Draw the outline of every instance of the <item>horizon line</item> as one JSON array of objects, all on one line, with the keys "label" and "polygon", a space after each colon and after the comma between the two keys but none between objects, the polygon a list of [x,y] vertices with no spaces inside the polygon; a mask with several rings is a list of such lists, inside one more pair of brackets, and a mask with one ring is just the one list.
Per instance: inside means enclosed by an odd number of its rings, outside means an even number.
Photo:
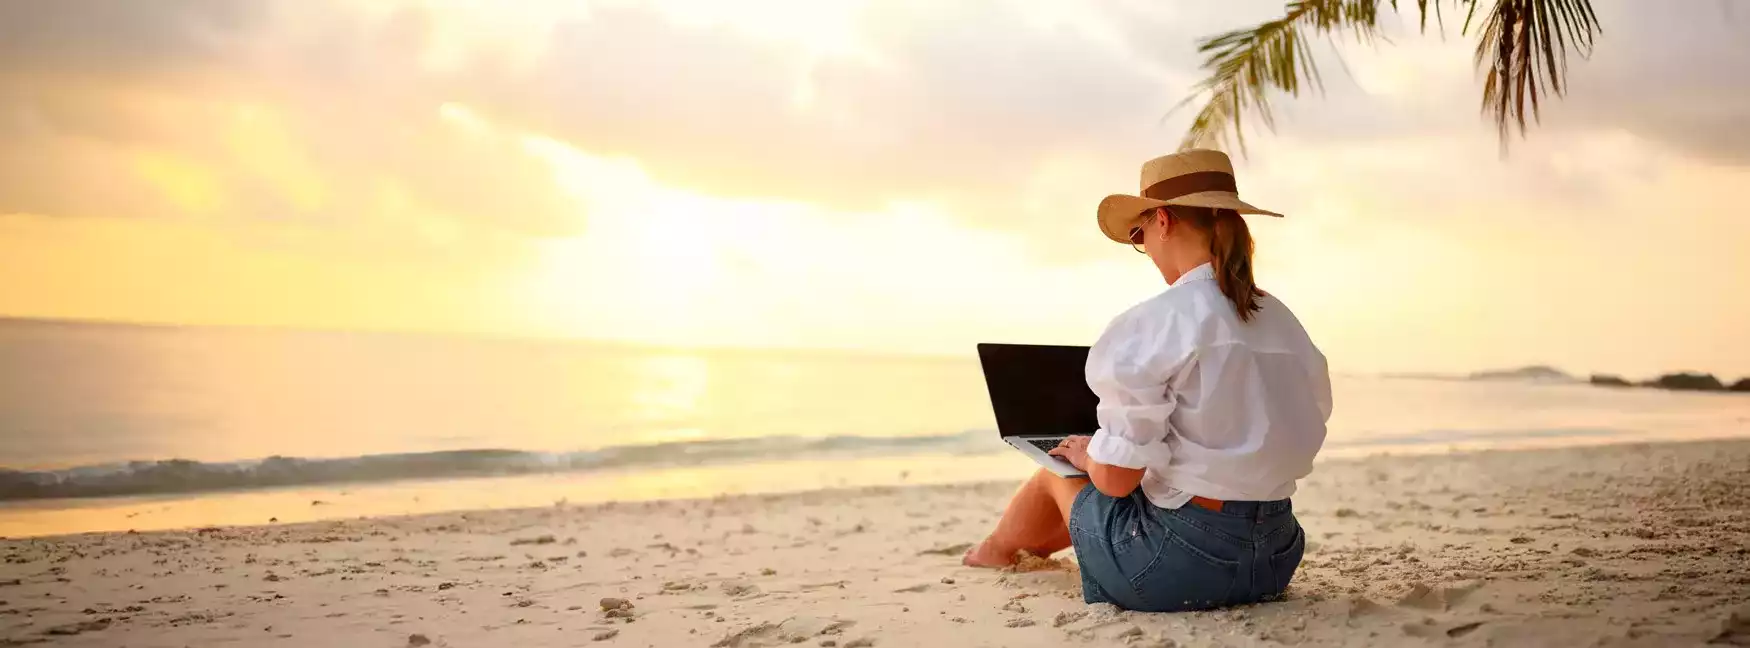
[{"label": "horizon line", "polygon": [[[197,323],[139,320],[0,314],[0,325],[75,326],[150,329],[201,329],[231,331],[330,334],[355,334],[454,338],[488,342],[519,343],[578,343],[641,349],[711,353],[762,353],[840,355],[940,361],[976,359],[975,344],[968,344],[966,353],[915,351],[880,351],[864,348],[797,345],[689,345],[557,334],[518,334],[483,331],[380,327],[355,327],[229,323]],[[1550,369],[1576,382],[1586,382],[1593,376],[1626,377],[1623,373],[1588,372],[1584,377],[1548,364],[1533,363],[1515,366],[1452,372],[1410,370],[1332,371],[1332,375],[1397,379],[1430,379],[1475,380],[1484,374],[1513,372],[1531,369]],[[1691,369],[1660,371],[1655,377],[1680,374],[1722,375]],[[1000,341],[993,337],[986,342]]]}]

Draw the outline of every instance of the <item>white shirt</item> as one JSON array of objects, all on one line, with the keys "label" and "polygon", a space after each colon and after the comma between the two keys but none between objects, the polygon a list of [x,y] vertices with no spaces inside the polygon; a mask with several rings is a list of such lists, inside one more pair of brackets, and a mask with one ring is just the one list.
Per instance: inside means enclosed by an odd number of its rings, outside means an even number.
[{"label": "white shirt", "polygon": [[1327,362],[1290,311],[1273,297],[1264,297],[1251,322],[1242,322],[1221,291],[1209,263],[1188,272],[1162,293],[1117,316],[1090,351],[1085,378],[1099,400],[1097,415],[1100,426],[1088,445],[1088,457],[1103,464],[1146,470],[1140,487],[1156,506],[1178,509],[1194,495],[1222,500],[1271,501],[1291,496],[1298,480],[1311,472],[1312,460],[1322,445],[1333,404]]}]

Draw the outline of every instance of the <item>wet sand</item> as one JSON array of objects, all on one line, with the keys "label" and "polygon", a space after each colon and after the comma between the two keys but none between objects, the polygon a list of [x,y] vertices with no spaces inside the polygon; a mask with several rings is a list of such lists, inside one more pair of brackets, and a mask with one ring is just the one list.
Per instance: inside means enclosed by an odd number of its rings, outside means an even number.
[{"label": "wet sand", "polygon": [[1139,615],[1081,603],[1072,557],[1031,571],[999,572],[960,567],[959,552],[987,532],[1015,484],[883,487],[694,500],[433,514],[409,517],[134,533],[107,533],[0,541],[0,646],[350,645],[355,646],[954,646],[1555,645],[1652,646],[1750,642],[1750,440],[1333,460],[1321,463],[1294,499],[1310,540],[1307,558],[1286,601],[1213,612]]}]

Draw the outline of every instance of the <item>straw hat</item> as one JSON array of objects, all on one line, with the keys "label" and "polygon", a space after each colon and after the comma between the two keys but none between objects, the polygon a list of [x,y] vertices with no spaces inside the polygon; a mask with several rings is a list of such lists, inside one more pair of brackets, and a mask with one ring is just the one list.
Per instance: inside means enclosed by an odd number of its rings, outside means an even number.
[{"label": "straw hat", "polygon": [[1228,156],[1220,151],[1201,149],[1191,149],[1149,160],[1142,166],[1140,195],[1111,195],[1101,201],[1098,208],[1098,222],[1103,233],[1112,240],[1128,244],[1130,229],[1144,212],[1163,206],[1176,205],[1229,209],[1242,214],[1255,214],[1281,217],[1278,213],[1262,210],[1239,199],[1232,165]]}]

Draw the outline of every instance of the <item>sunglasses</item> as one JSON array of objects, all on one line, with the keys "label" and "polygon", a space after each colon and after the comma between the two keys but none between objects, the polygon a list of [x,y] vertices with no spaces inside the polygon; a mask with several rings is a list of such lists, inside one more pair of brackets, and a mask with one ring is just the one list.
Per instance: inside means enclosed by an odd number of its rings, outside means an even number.
[{"label": "sunglasses", "polygon": [[1151,211],[1144,214],[1138,224],[1130,228],[1128,240],[1136,251],[1140,253],[1146,254],[1146,250],[1144,246],[1145,240],[1145,226],[1154,218],[1154,213]]}]

